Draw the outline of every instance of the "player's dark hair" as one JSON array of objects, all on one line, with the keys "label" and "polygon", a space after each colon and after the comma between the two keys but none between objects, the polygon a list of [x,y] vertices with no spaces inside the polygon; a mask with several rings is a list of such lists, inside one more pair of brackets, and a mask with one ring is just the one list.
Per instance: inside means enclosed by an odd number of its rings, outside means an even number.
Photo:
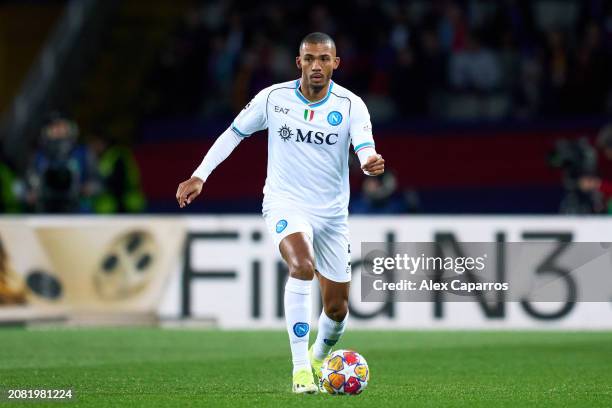
[{"label": "player's dark hair", "polygon": [[320,32],[312,32],[304,37],[300,43],[300,50],[304,44],[323,44],[328,43],[335,48],[335,43],[333,39],[328,34]]}]

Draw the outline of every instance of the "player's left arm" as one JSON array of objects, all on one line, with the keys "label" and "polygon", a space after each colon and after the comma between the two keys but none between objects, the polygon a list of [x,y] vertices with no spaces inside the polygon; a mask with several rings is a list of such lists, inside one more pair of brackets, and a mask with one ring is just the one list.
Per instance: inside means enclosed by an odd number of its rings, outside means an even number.
[{"label": "player's left arm", "polygon": [[372,133],[372,127],[369,113],[365,104],[359,97],[352,101],[350,119],[350,124],[349,131],[354,150],[360,161],[361,167],[365,174],[372,176],[377,176],[384,173],[385,160],[377,153]]}]

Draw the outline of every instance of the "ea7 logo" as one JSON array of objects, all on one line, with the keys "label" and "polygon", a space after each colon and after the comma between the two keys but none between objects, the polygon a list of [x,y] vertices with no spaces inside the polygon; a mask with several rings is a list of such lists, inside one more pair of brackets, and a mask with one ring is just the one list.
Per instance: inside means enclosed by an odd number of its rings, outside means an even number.
[{"label": "ea7 logo", "polygon": [[274,110],[277,114],[278,113],[288,114],[289,110],[288,108],[278,107],[280,106],[274,106]]},{"label": "ea7 logo", "polygon": [[297,128],[296,142],[310,143],[320,145],[325,144],[329,145],[333,145],[337,143],[338,138],[338,134],[334,133],[326,134],[322,132],[314,132],[311,130],[304,134],[301,129]]}]

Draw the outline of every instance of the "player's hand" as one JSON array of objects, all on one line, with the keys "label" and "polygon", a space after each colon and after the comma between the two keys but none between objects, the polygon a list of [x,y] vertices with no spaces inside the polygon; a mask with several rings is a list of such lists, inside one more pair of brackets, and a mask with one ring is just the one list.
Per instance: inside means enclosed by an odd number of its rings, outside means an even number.
[{"label": "player's hand", "polygon": [[176,195],[176,198],[180,207],[183,208],[187,205],[191,203],[201,192],[203,187],[204,182],[200,178],[196,177],[191,177],[191,178],[179,184]]},{"label": "player's hand", "polygon": [[362,170],[368,174],[372,176],[376,176],[380,175],[384,173],[384,165],[385,161],[379,153],[368,158],[366,163],[362,166]]}]

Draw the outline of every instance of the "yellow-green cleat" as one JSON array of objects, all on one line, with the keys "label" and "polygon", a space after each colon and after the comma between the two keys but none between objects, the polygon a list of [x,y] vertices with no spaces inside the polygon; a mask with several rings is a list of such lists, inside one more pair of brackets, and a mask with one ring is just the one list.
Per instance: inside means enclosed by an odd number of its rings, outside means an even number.
[{"label": "yellow-green cleat", "polygon": [[313,350],[314,344],[309,348],[309,358],[310,362],[315,378],[317,382],[320,380],[321,372],[321,368],[323,364],[323,359],[316,359],[314,356]]},{"label": "yellow-green cleat", "polygon": [[318,388],[314,381],[312,373],[310,369],[305,368],[300,370],[293,374],[293,393],[300,394],[306,393],[311,394],[318,392]]}]

